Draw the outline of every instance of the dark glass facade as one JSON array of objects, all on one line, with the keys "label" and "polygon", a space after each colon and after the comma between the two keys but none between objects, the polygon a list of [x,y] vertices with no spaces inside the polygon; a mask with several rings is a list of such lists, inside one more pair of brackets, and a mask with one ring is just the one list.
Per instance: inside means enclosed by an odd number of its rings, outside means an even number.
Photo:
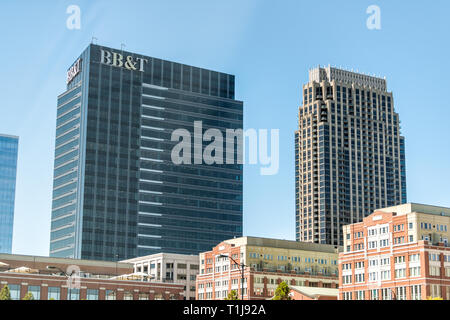
[{"label": "dark glass facade", "polygon": [[243,129],[243,103],[234,99],[234,76],[91,44],[81,56],[81,71],[73,76],[65,93],[59,96],[58,103],[52,224],[50,251],[51,256],[107,260],[121,260],[160,252],[194,254],[209,250],[220,241],[242,235],[242,165],[236,164],[187,164],[175,165],[171,159],[172,148],[179,141],[171,141],[172,130],[184,128],[193,134],[194,121],[202,121],[203,129],[216,128],[223,132],[227,129]]},{"label": "dark glass facade", "polygon": [[17,164],[18,146],[19,138],[14,136],[4,135],[0,134],[0,253],[11,253],[12,249],[13,224],[14,216],[15,193]]}]

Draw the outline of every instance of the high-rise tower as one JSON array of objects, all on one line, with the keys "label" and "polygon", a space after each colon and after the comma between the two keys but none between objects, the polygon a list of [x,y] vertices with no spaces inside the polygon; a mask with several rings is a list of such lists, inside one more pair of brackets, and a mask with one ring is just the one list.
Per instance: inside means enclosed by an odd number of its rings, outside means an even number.
[{"label": "high-rise tower", "polygon": [[12,249],[13,226],[14,218],[15,199],[16,177],[17,166],[18,146],[19,138],[15,136],[0,134],[0,253],[11,253]]},{"label": "high-rise tower", "polygon": [[296,176],[296,240],[310,242],[343,245],[342,226],[360,221],[376,209],[406,203],[405,140],[400,134],[399,115],[395,112],[392,92],[387,91],[386,80],[379,78],[329,67],[323,68],[319,67],[309,71],[309,82],[303,86],[303,104],[299,109],[299,130],[295,132]]},{"label": "high-rise tower", "polygon": [[194,122],[202,122],[203,131],[212,128],[224,132],[228,129],[243,129],[243,103],[234,99],[235,76],[92,44],[81,55],[68,71],[67,90],[58,97],[50,256],[105,260],[120,260],[162,252],[171,253],[194,254],[207,250],[223,240],[242,235],[242,164],[227,164],[177,164],[172,161],[171,152],[178,141],[172,141],[172,132],[178,128],[194,134]]}]

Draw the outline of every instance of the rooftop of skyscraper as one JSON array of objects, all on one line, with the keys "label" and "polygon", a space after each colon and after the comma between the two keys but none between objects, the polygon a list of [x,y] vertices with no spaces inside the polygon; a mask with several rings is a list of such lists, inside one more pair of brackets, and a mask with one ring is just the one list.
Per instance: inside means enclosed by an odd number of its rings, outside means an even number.
[{"label": "rooftop of skyscraper", "polygon": [[309,70],[309,81],[311,82],[315,81],[318,82],[325,81],[332,82],[333,80],[341,82],[354,83],[362,86],[371,87],[383,91],[387,91],[387,83],[385,78],[367,75],[362,73],[351,71],[333,67],[329,65],[330,66],[324,67],[317,67]]},{"label": "rooftop of skyscraper", "polygon": [[8,138],[19,139],[19,138],[18,136],[5,134],[0,133],[0,137],[4,137]]}]

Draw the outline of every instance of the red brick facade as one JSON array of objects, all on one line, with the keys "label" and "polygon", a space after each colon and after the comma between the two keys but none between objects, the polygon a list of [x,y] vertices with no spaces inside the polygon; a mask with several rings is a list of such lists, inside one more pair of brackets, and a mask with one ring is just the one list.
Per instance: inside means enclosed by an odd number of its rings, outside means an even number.
[{"label": "red brick facade", "polygon": [[[450,275],[446,269],[450,267],[450,248],[441,243],[433,245],[427,241],[421,240],[414,242],[403,241],[397,239],[408,239],[408,222],[406,214],[397,216],[395,213],[375,212],[359,223],[348,226],[349,234],[346,251],[339,254],[339,300],[381,300],[385,299],[394,300],[400,299],[405,300],[424,300],[431,296],[439,296],[446,300],[450,300]],[[376,248],[371,248],[369,230],[380,225],[387,226],[385,239],[389,240],[389,244],[381,248],[377,242]],[[431,268],[439,269],[439,275],[434,275],[430,273]],[[430,260],[430,253],[434,259]],[[414,269],[415,273],[411,274]],[[359,271],[355,270],[359,267]]]},{"label": "red brick facade", "polygon": [[[98,290],[98,300],[106,300],[106,291],[110,290],[114,292],[116,297],[115,300],[124,300],[124,293],[132,294],[133,300],[139,300],[140,295],[144,294],[148,300],[160,299],[165,300],[183,300],[184,296],[183,285],[155,283],[135,281],[130,281],[103,279],[81,279],[79,291],[79,300],[87,300],[87,290],[90,289]],[[60,288],[60,300],[69,300],[68,294],[69,290],[66,277],[52,276],[47,275],[31,274],[7,273],[0,273],[0,285],[3,289],[4,284],[13,285],[20,285],[20,300],[28,293],[28,286],[40,286],[40,300],[48,300],[48,287],[56,287]]]},{"label": "red brick facade", "polygon": [[[133,264],[95,261],[24,256],[1,255],[0,260],[4,265],[0,266],[0,289],[6,285],[13,286],[20,286],[20,296],[16,298],[22,299],[28,292],[28,286],[39,286],[40,300],[48,300],[48,287],[60,288],[60,300],[67,300],[71,298],[67,295],[70,291],[69,287],[68,276],[61,273],[71,266],[77,266],[82,274],[71,279],[71,287],[79,290],[79,300],[87,300],[87,291],[92,288],[98,295],[96,300],[105,300],[107,290],[115,296],[115,300],[124,300],[125,296],[131,300],[147,299],[180,300],[184,300],[184,286],[180,284],[163,283],[135,280],[124,280],[112,279],[113,276],[133,273]],[[11,270],[23,267],[33,269],[30,273],[14,272]],[[51,271],[48,266],[52,267]]]}]

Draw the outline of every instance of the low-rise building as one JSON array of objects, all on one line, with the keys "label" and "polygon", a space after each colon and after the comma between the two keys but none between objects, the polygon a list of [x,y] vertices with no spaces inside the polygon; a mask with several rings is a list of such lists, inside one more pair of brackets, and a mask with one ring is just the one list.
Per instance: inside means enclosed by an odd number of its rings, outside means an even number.
[{"label": "low-rise building", "polygon": [[361,222],[349,225],[343,227],[344,243],[344,251],[339,256],[339,300],[423,300],[429,297],[440,297],[450,301],[450,248],[448,242],[450,235],[450,208],[411,203],[377,210]]},{"label": "low-rise building", "polygon": [[18,300],[23,298],[28,292],[32,293],[35,300],[182,300],[184,296],[184,288],[181,284],[157,282],[150,282],[146,274],[134,272],[133,264],[120,262],[113,262],[32,256],[0,254],[0,289],[7,285],[10,290],[12,299]]},{"label": "low-rise building", "polygon": [[124,262],[133,264],[134,272],[147,274],[150,281],[168,283],[174,283],[181,284],[184,286],[185,300],[195,300],[195,293],[196,289],[195,285],[196,277],[199,272],[199,259],[198,255],[189,255],[165,253],[160,253],[122,261]]},{"label": "low-rise building", "polygon": [[290,289],[290,296],[292,300],[338,300],[339,293],[339,289],[335,288],[325,288],[292,286]]},{"label": "low-rise building", "polygon": [[[261,300],[273,297],[278,284],[285,280],[291,286],[300,286],[334,288],[338,288],[338,255],[339,247],[329,245],[253,237],[242,237],[224,241],[209,251],[200,254],[200,273],[197,277],[196,285],[197,289],[196,296],[198,300],[220,300],[226,298],[231,291],[235,290],[241,299],[242,295],[245,300]],[[242,278],[242,262],[244,265]]]}]

